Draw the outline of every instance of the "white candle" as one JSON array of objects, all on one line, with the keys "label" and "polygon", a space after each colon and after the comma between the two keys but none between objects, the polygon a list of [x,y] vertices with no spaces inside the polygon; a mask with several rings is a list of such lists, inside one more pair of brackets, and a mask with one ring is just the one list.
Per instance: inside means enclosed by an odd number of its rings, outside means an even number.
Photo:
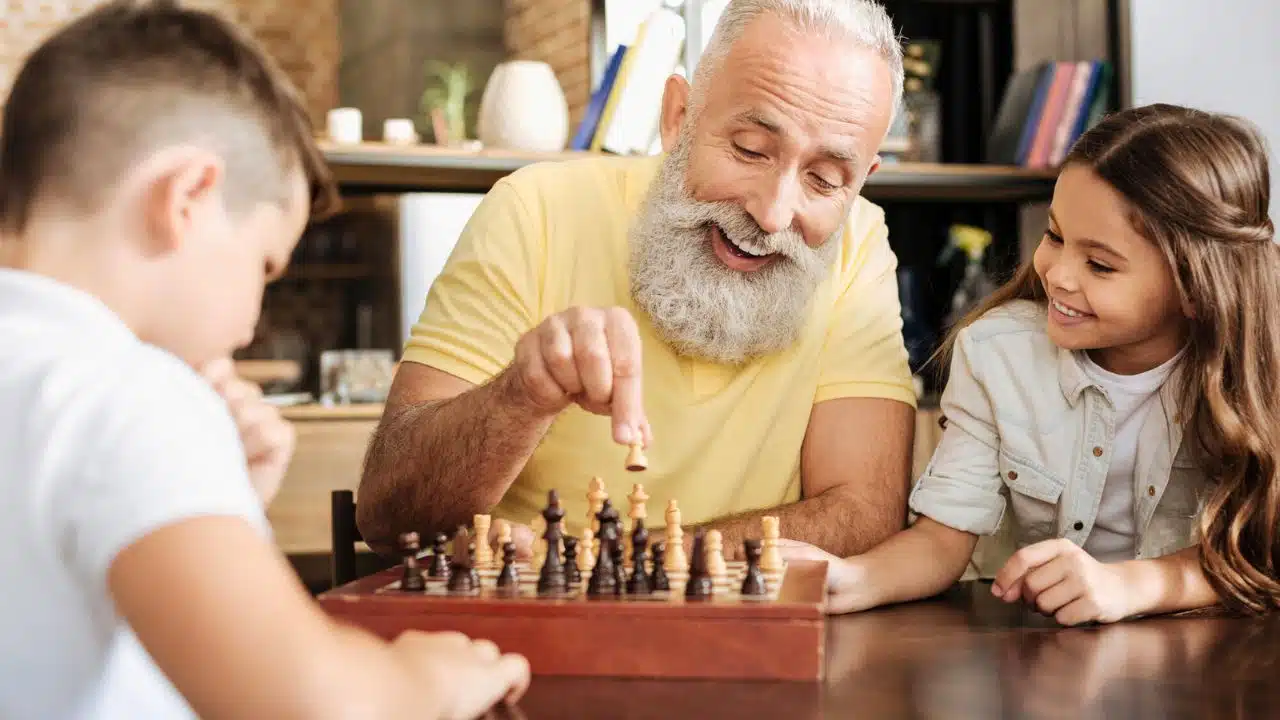
[{"label": "white candle", "polygon": [[405,145],[417,143],[418,138],[412,119],[400,118],[392,118],[384,121],[383,134],[383,141],[389,144]]},{"label": "white candle", "polygon": [[355,144],[362,142],[363,124],[362,112],[357,108],[344,107],[331,109],[328,114],[328,133],[330,140],[336,143]]}]

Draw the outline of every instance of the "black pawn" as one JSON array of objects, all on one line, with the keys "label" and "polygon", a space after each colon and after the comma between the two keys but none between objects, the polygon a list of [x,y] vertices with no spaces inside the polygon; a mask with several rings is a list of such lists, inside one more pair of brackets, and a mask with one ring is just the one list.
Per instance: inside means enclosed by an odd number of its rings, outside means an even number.
[{"label": "black pawn", "polygon": [[425,581],[417,557],[420,549],[418,532],[409,532],[401,535],[400,540],[403,557],[404,573],[401,580],[400,589],[407,592],[419,592],[425,590]]},{"label": "black pawn", "polygon": [[513,591],[517,588],[519,580],[515,566],[515,558],[516,552],[514,542],[506,542],[503,546],[503,566],[496,580],[496,588]]},{"label": "black pawn", "polygon": [[566,583],[570,585],[581,582],[582,577],[577,562],[577,552],[578,538],[570,536],[564,538],[564,567]]},{"label": "black pawn", "polygon": [[557,491],[553,489],[548,492],[548,504],[542,513],[546,523],[546,530],[543,537],[546,541],[546,556],[541,569],[537,587],[538,594],[550,594],[565,591],[567,585],[564,567],[559,554],[562,535],[560,524],[564,516],[564,512],[560,505]]},{"label": "black pawn", "polygon": [[428,576],[434,578],[447,578],[449,575],[448,559],[446,553],[447,536],[442,532],[435,535],[431,560],[428,569]]},{"label": "black pawn", "polygon": [[642,519],[636,518],[635,527],[632,534],[633,564],[632,574],[627,584],[627,593],[632,594],[650,594],[652,590],[647,573],[646,566],[648,535]]},{"label": "black pawn", "polygon": [[706,564],[704,544],[704,533],[703,529],[697,529],[693,543],[688,576],[685,592],[686,598],[710,598],[713,594],[713,581],[708,571]]},{"label": "black pawn", "polygon": [[654,543],[652,550],[652,572],[650,580],[650,585],[653,591],[669,591],[670,587],[669,580],[664,567],[665,561],[665,543],[661,541]]},{"label": "black pawn", "polygon": [[759,566],[759,562],[762,554],[762,548],[761,541],[757,539],[746,539],[744,543],[744,550],[747,560],[747,567],[741,589],[741,594],[745,596],[759,596],[766,595],[768,591],[765,577]]}]

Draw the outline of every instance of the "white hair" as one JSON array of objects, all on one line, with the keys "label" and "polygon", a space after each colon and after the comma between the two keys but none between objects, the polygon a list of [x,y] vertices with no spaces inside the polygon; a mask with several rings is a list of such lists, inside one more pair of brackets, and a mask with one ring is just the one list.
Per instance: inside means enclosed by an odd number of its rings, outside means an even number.
[{"label": "white hair", "polygon": [[876,0],[729,0],[697,65],[693,80],[693,102],[695,116],[705,96],[703,90],[723,64],[732,46],[752,21],[764,14],[774,14],[796,23],[801,31],[821,33],[850,41],[877,54],[886,62],[892,75],[893,97],[893,114],[897,113],[902,96],[904,79],[902,43],[886,10]]}]

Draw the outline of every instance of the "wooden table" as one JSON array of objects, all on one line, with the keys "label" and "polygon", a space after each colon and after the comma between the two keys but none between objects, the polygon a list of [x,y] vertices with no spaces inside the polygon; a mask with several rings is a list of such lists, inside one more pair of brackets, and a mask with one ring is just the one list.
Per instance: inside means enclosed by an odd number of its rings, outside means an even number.
[{"label": "wooden table", "polygon": [[808,720],[812,718],[1018,719],[1280,718],[1280,618],[1244,619],[1199,616],[1157,618],[1101,627],[1065,629],[1035,613],[993,599],[987,583],[962,584],[939,599],[830,619],[828,678],[824,684],[629,681],[537,678],[518,708],[492,713],[490,717],[543,718],[698,718]]}]

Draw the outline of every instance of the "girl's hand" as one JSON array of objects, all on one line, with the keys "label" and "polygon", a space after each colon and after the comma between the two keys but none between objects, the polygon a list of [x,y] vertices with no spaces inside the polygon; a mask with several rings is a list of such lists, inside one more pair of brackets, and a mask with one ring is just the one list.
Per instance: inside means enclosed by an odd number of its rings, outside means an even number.
[{"label": "girl's hand", "polygon": [[1131,614],[1128,584],[1119,565],[1110,565],[1099,562],[1077,545],[1065,539],[1055,539],[1034,544],[1017,551],[997,574],[991,592],[1007,602],[1024,601],[1063,625],[1074,625],[1091,622],[1110,623],[1124,619]]},{"label": "girl's hand", "polygon": [[777,546],[784,560],[816,560],[828,562],[827,581],[828,596],[825,610],[829,614],[842,614],[864,610],[871,607],[866,591],[866,575],[861,565],[854,559],[842,559],[815,546],[795,540],[780,539]]}]

